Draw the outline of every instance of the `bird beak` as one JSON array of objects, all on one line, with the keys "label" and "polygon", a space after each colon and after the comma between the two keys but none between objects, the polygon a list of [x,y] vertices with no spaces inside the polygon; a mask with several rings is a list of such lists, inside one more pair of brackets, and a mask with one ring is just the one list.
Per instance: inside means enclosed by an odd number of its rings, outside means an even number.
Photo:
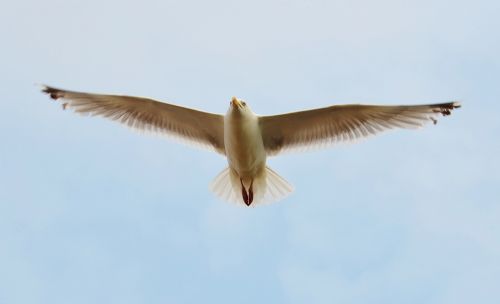
[{"label": "bird beak", "polygon": [[240,101],[235,97],[232,97],[231,104],[233,106],[238,107],[242,107],[242,105]]}]

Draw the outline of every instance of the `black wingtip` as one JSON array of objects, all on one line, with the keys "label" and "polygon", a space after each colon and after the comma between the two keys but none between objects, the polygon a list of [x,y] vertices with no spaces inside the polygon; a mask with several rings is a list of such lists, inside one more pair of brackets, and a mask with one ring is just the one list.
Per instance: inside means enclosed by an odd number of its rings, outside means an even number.
[{"label": "black wingtip", "polygon": [[63,92],[60,90],[56,88],[45,85],[42,85],[42,87],[41,91],[44,93],[49,95],[51,99],[57,100],[57,99],[62,97],[63,96]]},{"label": "black wingtip", "polygon": [[439,104],[437,109],[434,110],[434,112],[440,113],[444,116],[452,115],[451,114],[452,110],[456,109],[461,107],[461,104],[458,102],[448,102],[450,103]]}]

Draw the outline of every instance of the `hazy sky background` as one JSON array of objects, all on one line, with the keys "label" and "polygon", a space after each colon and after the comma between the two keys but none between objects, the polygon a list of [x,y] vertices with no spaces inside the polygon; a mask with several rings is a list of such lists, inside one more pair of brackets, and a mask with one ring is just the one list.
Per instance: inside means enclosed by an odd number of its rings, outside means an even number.
[{"label": "hazy sky background", "polygon": [[[12,303],[500,303],[500,258],[500,103],[500,1],[158,1],[30,0],[2,2],[0,13],[0,113],[0,303]],[[461,100],[464,107],[435,125],[418,131],[395,131],[353,145],[269,159],[270,166],[292,183],[297,190],[285,201],[260,208],[241,208],[217,200],[208,189],[209,182],[227,165],[224,158],[206,151],[193,149],[159,137],[139,135],[116,123],[72,114],[39,93],[36,82],[77,90],[142,95],[215,112],[225,113],[232,95],[245,99],[256,113],[269,114],[342,103],[412,104]]]}]

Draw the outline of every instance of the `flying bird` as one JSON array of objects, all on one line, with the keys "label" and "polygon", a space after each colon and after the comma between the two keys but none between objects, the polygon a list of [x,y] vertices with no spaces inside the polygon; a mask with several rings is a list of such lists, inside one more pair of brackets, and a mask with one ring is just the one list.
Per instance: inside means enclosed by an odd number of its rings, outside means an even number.
[{"label": "flying bird", "polygon": [[63,109],[71,109],[80,114],[105,117],[122,123],[136,129],[163,133],[212,150],[226,157],[229,166],[216,176],[210,186],[211,190],[223,200],[251,206],[280,200],[293,191],[293,187],[283,178],[265,164],[267,157],[277,155],[283,152],[307,147],[320,146],[371,136],[389,129],[400,128],[409,129],[418,128],[429,122],[436,124],[437,117],[450,115],[452,110],[460,107],[459,102],[417,105],[367,105],[357,104],[337,105],[321,108],[269,116],[256,115],[243,100],[233,97],[226,115],[209,113],[147,98],[130,96],[95,94],[64,90],[44,85],[42,91],[53,99],[62,101]]}]

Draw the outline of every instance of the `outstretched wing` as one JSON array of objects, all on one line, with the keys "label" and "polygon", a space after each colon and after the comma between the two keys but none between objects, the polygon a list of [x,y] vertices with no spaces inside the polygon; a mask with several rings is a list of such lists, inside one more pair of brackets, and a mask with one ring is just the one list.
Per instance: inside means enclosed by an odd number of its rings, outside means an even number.
[{"label": "outstretched wing", "polygon": [[457,101],[438,104],[399,106],[387,106],[365,105],[339,105],[323,108],[270,116],[263,116],[259,118],[265,148],[268,155],[275,155],[283,151],[297,148],[322,145],[343,141],[348,141],[376,134],[389,129],[398,128],[418,128],[429,122],[436,123],[439,115],[450,115],[452,110],[461,106]]},{"label": "outstretched wing", "polygon": [[146,98],[128,96],[96,94],[68,91],[48,86],[43,86],[42,92],[46,93],[53,99],[62,101],[63,109],[73,109],[76,113],[100,116],[115,120],[136,129],[161,133],[173,136],[194,144],[203,146],[225,155],[223,129],[223,116],[165,103]]}]

